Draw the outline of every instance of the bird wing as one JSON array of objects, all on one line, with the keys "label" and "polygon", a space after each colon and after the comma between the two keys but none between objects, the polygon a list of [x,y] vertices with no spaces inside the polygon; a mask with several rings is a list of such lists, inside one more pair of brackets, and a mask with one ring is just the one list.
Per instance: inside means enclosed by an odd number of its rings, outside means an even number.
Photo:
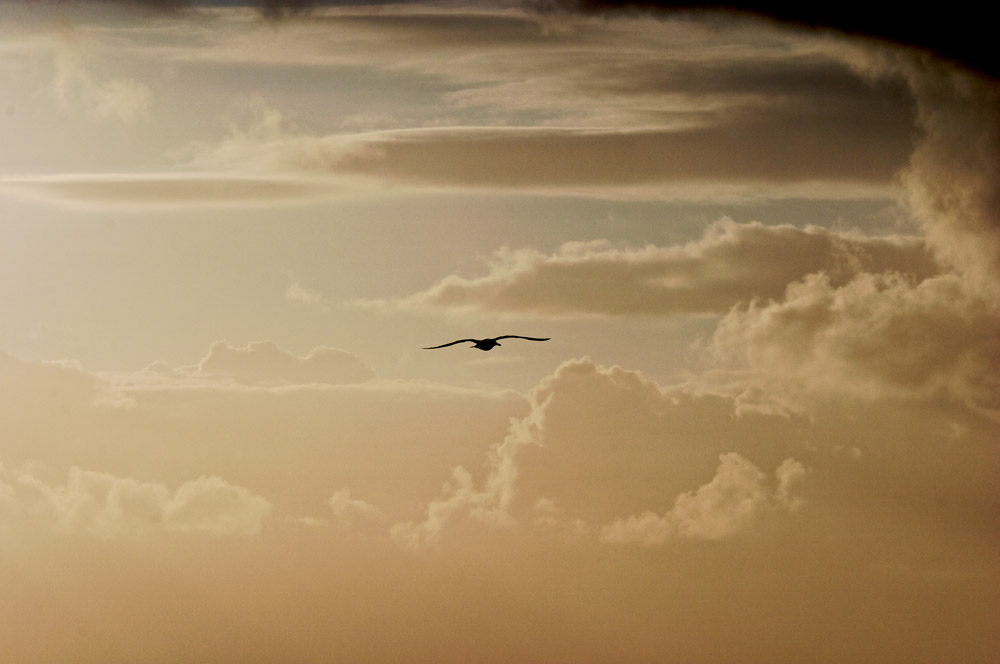
[{"label": "bird wing", "polygon": [[471,342],[475,343],[479,341],[475,339],[461,339],[455,341],[432,347],[425,347],[422,349],[436,349],[454,345],[465,342]]},{"label": "bird wing", "polygon": [[508,338],[517,338],[536,341],[546,341],[551,339],[549,338],[537,338],[518,335],[505,335],[494,338],[497,340]]}]

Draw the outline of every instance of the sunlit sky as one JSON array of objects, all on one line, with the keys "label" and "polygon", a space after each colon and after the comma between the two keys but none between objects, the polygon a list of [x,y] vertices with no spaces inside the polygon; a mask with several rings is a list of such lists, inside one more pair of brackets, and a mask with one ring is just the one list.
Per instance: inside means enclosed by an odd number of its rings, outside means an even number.
[{"label": "sunlit sky", "polygon": [[[914,47],[723,12],[589,11],[508,2],[311,5],[298,12],[180,2],[105,3],[0,3],[0,660],[15,662],[997,662],[1000,607],[1000,92],[995,78]],[[509,334],[552,338],[544,342],[509,339],[488,353],[447,341]]]}]

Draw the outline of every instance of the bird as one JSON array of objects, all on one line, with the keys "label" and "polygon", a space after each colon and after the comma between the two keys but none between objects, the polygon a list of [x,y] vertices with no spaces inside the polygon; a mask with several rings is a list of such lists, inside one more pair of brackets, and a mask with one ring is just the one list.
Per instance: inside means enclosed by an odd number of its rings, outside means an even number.
[{"label": "bird", "polygon": [[471,347],[484,351],[488,351],[497,346],[501,346],[498,340],[510,338],[516,338],[537,341],[547,341],[551,338],[537,338],[518,335],[503,335],[494,338],[476,339],[462,339],[437,346],[422,348],[425,349],[437,349],[465,342],[470,342],[474,345]]}]

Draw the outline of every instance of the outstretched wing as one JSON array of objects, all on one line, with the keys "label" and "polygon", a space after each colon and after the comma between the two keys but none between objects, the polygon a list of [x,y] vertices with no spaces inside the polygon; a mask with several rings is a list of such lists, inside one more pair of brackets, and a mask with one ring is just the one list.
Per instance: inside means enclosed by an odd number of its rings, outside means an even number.
[{"label": "outstretched wing", "polygon": [[546,341],[551,339],[549,338],[537,338],[518,335],[505,335],[494,338],[497,340],[508,338],[517,338],[536,341]]},{"label": "outstretched wing", "polygon": [[461,339],[455,341],[444,344],[438,346],[430,347],[425,347],[422,349],[436,349],[446,347],[465,342],[471,342],[475,343],[479,340],[473,339]]}]

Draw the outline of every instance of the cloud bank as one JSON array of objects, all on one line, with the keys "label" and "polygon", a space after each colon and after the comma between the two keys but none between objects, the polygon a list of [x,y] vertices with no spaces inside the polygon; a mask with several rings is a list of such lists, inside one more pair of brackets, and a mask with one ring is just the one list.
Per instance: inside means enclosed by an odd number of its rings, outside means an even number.
[{"label": "cloud bank", "polygon": [[16,518],[45,523],[58,532],[69,534],[89,534],[105,537],[146,535],[157,531],[218,536],[259,534],[263,523],[273,508],[267,500],[218,477],[203,477],[183,483],[172,492],[162,483],[141,481],[72,467],[64,484],[49,484],[28,470],[0,471],[0,509]]},{"label": "cloud bank", "polygon": [[395,303],[404,307],[436,307],[553,316],[655,314],[659,315],[723,313],[742,301],[780,298],[787,285],[813,273],[825,273],[835,285],[842,285],[858,274],[889,272],[906,274],[919,281],[939,271],[918,238],[900,236],[875,238],[856,233],[839,233],[812,226],[802,228],[754,223],[740,224],[725,220],[710,226],[700,240],[676,246],[616,247],[607,242],[567,243],[551,256],[532,250],[501,250],[485,276],[477,278],[447,277],[428,289]]}]

